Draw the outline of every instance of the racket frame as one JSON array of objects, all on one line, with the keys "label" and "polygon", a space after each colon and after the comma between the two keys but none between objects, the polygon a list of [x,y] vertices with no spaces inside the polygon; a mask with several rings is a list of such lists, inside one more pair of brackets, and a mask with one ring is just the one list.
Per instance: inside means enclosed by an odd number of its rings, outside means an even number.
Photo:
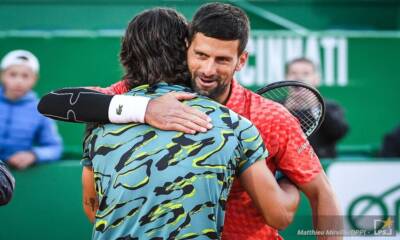
[{"label": "racket frame", "polygon": [[[321,116],[320,120],[317,125],[314,129],[307,137],[308,138],[312,136],[320,127],[325,117],[325,102],[322,96],[318,90],[310,85],[303,82],[290,80],[283,80],[285,81],[280,81],[272,83],[269,84],[257,90],[256,93],[264,97],[263,94],[267,92],[278,88],[285,87],[298,87],[305,88],[309,90],[314,93],[318,100],[321,104]],[[278,103],[285,107],[293,116],[297,118],[295,115],[293,115],[291,110],[287,108],[282,104],[278,102],[276,103]],[[277,102],[271,99],[269,99],[275,102]]]}]

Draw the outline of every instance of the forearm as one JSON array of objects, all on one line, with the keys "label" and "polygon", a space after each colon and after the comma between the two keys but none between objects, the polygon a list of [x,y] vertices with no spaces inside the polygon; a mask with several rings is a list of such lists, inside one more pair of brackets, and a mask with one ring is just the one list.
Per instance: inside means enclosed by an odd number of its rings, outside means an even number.
[{"label": "forearm", "polygon": [[38,108],[39,112],[48,117],[59,120],[70,122],[99,122],[104,123],[109,122],[108,115],[108,110],[112,97],[111,95],[103,94],[99,92],[84,88],[63,88],[49,93],[42,97],[39,103]]},{"label": "forearm", "polygon": [[[340,233],[343,228],[343,221],[339,205],[334,193],[328,194],[319,194],[319,196],[312,200],[310,202],[313,214],[313,221],[314,229],[323,232],[335,232]],[[342,236],[332,236],[330,237],[326,236],[318,239],[327,239],[331,240],[336,239],[342,239]]]},{"label": "forearm", "polygon": [[[305,184],[299,185],[300,189],[305,193],[310,203],[312,209],[313,219],[313,224],[315,229],[324,232],[333,232],[335,231],[339,233],[343,228],[342,214],[340,208],[338,201],[332,188],[324,172],[320,172],[311,182]],[[334,236],[330,237],[326,236],[322,236],[318,239],[342,239],[342,236]]]},{"label": "forearm", "polygon": [[98,210],[98,206],[99,207],[97,198],[92,196],[93,197],[85,196],[83,199],[83,205],[84,211],[88,219],[91,223],[94,223],[95,221],[96,211]]},{"label": "forearm", "polygon": [[48,117],[58,120],[73,122],[80,122],[89,123],[93,122],[100,123],[123,123],[138,122],[143,123],[146,110],[150,98],[139,96],[108,95],[92,90],[84,88],[65,88],[50,93],[44,96],[40,101],[38,107],[39,112]]},{"label": "forearm", "polygon": [[[293,196],[296,195],[292,193],[288,194],[283,190],[280,189],[265,195],[269,197],[262,203],[256,204],[259,208],[263,214],[266,224],[275,228],[281,230],[285,229],[293,221],[295,213],[296,208],[294,202],[299,200],[293,200]],[[288,198],[292,198],[292,200],[288,200]]]},{"label": "forearm", "polygon": [[295,205],[296,207],[299,201],[299,194],[295,187],[291,186],[286,182],[282,183],[285,190],[281,189],[270,171],[267,167],[264,161],[259,161],[247,170],[241,174],[240,178],[242,185],[249,194],[255,204],[259,209],[265,220],[266,224],[278,229],[284,229],[292,222],[295,210]]}]

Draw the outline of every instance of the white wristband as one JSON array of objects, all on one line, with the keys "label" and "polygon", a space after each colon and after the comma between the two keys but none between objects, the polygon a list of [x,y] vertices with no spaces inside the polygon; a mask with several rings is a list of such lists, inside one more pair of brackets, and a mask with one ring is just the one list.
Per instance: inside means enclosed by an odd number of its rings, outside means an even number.
[{"label": "white wristband", "polygon": [[138,123],[144,123],[144,119],[148,103],[151,99],[147,97],[138,96],[118,95],[114,95],[110,103],[108,111],[108,115],[110,122],[115,123],[129,123],[133,122]]}]

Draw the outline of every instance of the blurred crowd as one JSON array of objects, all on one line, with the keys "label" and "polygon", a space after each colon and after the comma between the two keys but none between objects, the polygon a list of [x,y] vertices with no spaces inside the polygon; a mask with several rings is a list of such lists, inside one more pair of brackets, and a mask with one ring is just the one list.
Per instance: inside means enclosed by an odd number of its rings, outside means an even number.
[{"label": "blurred crowd", "polygon": [[[62,154],[63,144],[54,121],[41,115],[37,110],[38,96],[32,89],[38,81],[40,65],[36,56],[27,50],[15,50],[6,54],[1,61],[0,109],[3,114],[0,115],[0,159],[13,169],[24,169],[34,164],[55,161],[59,160]],[[336,145],[346,136],[349,130],[349,125],[345,116],[345,109],[332,99],[324,99],[326,108],[324,121],[316,133],[311,136],[309,140],[319,158],[333,158],[337,157]],[[309,59],[303,57],[294,59],[287,63],[285,68],[286,80],[302,81],[316,88],[320,87],[320,76],[317,66]],[[384,136],[380,156],[385,157],[400,157],[400,127],[398,127]]]}]

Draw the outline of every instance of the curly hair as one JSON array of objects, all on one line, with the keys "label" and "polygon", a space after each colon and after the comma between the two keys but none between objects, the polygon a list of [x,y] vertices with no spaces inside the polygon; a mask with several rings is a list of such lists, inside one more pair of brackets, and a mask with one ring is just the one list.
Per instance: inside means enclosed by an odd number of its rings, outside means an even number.
[{"label": "curly hair", "polygon": [[188,86],[190,83],[190,75],[187,64],[186,57],[187,48],[186,43],[188,33],[186,20],[183,16],[173,9],[165,8],[156,8],[142,12],[133,18],[129,24],[122,41],[120,56],[120,60],[125,69],[125,77],[128,87],[131,88],[148,83],[150,87],[162,81],[172,84],[178,84]]}]

